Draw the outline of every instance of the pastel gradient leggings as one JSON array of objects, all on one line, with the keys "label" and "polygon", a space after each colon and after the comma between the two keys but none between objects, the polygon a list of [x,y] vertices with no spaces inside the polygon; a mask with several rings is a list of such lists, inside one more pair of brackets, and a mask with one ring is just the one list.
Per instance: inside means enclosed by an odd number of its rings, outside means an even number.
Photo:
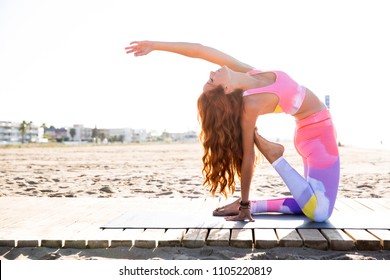
[{"label": "pastel gradient leggings", "polygon": [[329,110],[323,110],[297,122],[294,142],[298,153],[302,156],[304,167],[304,176],[300,175],[296,170],[292,168],[286,160],[282,157],[275,161],[272,165],[281,177],[291,192],[292,197],[275,198],[275,199],[252,201],[251,209],[252,213],[266,212],[275,212],[295,214],[304,214],[313,221],[322,222],[326,220],[331,216],[334,206],[338,189],[340,173],[340,161],[339,157],[335,131]]}]

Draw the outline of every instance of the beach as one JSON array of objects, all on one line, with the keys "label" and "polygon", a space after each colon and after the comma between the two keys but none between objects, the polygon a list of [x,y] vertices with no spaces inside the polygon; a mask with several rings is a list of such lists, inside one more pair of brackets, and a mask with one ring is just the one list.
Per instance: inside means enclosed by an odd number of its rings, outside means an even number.
[{"label": "beach", "polygon": [[[170,198],[174,200],[183,198],[202,199],[212,197],[207,189],[202,186],[202,148],[200,143],[167,143],[116,145],[75,145],[48,147],[41,146],[14,148],[0,147],[0,197],[67,197],[76,198],[80,197],[101,198],[115,197],[122,198]],[[181,259],[185,260],[200,259],[390,259],[390,251],[363,251],[341,252],[329,250],[325,251],[305,248],[244,249],[229,247],[206,247],[194,249],[180,247],[148,249],[122,247],[103,249],[90,249],[20,248],[0,247],[0,259],[105,259]],[[343,146],[340,149],[341,163],[341,174],[339,192],[339,197],[348,198],[390,198],[390,150],[371,149]],[[256,166],[251,191],[251,199],[290,195],[289,191],[271,165],[260,158]],[[301,160],[291,142],[284,143],[286,149],[285,157],[299,172],[303,172]],[[238,184],[234,197],[240,196]],[[221,200],[223,204],[225,198],[215,197]]]}]

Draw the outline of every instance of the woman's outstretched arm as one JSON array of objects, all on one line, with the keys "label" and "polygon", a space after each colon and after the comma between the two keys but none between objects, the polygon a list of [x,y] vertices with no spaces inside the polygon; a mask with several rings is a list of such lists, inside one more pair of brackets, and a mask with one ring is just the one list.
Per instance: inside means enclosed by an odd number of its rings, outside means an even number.
[{"label": "woman's outstretched arm", "polygon": [[135,41],[131,43],[130,42],[130,46],[126,47],[126,53],[134,53],[135,56],[140,56],[145,55],[149,53],[154,50],[171,52],[192,58],[197,58],[202,59],[221,66],[226,66],[234,71],[241,72],[247,72],[255,68],[244,63],[225,53],[218,50],[198,43],[176,42],[145,41]]}]

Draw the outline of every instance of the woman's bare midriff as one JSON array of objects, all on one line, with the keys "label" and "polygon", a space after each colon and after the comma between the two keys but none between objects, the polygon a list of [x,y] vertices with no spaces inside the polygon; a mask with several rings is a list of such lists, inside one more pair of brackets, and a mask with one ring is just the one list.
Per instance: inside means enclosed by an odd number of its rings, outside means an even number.
[{"label": "woman's bare midriff", "polygon": [[300,108],[297,113],[293,115],[297,120],[300,120],[305,118],[320,111],[324,110],[328,109],[327,108],[319,99],[313,92],[308,89],[306,89],[306,94],[303,102]]}]

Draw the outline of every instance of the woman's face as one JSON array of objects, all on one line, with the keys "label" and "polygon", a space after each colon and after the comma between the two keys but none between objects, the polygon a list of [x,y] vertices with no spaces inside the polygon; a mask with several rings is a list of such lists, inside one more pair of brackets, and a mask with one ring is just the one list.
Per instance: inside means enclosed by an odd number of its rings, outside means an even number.
[{"label": "woman's face", "polygon": [[208,91],[220,85],[222,85],[226,92],[226,90],[230,82],[231,76],[231,71],[228,67],[224,66],[214,72],[210,72],[209,80],[207,82],[203,87],[203,91]]}]

